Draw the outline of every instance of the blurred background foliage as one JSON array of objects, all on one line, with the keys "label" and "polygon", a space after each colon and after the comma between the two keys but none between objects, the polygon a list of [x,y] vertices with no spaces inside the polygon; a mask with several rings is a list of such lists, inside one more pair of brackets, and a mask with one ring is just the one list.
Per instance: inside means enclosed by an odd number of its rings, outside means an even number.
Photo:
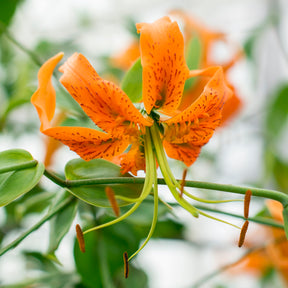
[{"label": "blurred background foliage", "polygon": [[[188,13],[201,15],[203,24],[211,16],[210,29],[221,29],[244,49],[245,54],[230,76],[243,102],[242,110],[224,127],[220,129],[188,173],[188,179],[223,182],[269,188],[288,193],[288,155],[287,150],[288,132],[288,65],[287,18],[288,9],[286,1],[242,1],[245,8],[242,13],[234,14],[241,5],[239,0],[232,4],[227,1],[207,1],[198,9],[197,1],[180,1],[177,7],[172,1],[155,3],[149,1],[144,5],[142,13],[133,11],[134,4],[126,0],[121,4],[111,1],[103,8],[106,14],[93,16],[89,13],[89,1],[84,1],[81,8],[73,3],[74,10],[64,9],[69,2],[57,5],[45,14],[37,15],[36,22],[43,17],[43,22],[53,22],[53,9],[59,9],[59,13],[75,13],[79,15],[70,26],[57,20],[51,31],[44,24],[42,34],[35,38],[29,43],[19,34],[31,26],[20,27],[28,7],[33,8],[34,2],[27,0],[0,0],[0,151],[11,148],[25,148],[41,161],[47,156],[47,142],[39,134],[39,122],[29,99],[37,87],[37,72],[43,61],[62,50],[69,56],[75,51],[83,52],[92,62],[98,73],[120,83],[126,72],[112,63],[110,59],[126,48],[128,43],[138,40],[134,22],[151,21],[166,14],[173,8],[187,7]],[[256,235],[259,227],[255,224],[251,230],[254,246],[247,245],[245,252],[237,250],[235,243],[239,232],[218,224],[192,219],[181,213],[171,214],[164,205],[160,205],[159,219],[152,243],[130,266],[130,275],[128,279],[123,278],[123,251],[135,252],[150,228],[154,202],[148,198],[132,216],[114,226],[87,235],[85,255],[79,251],[74,231],[75,221],[83,223],[88,227],[104,223],[113,218],[112,209],[94,207],[82,201],[72,201],[45,226],[35,238],[29,236],[19,247],[10,251],[0,259],[0,287],[140,287],[164,288],[175,287],[201,287],[193,285],[197,280],[227,264],[235,262],[251,248],[263,245],[262,234]],[[44,180],[29,192],[1,209],[0,245],[5,246],[35,224],[52,209],[71,196],[61,189]],[[269,270],[262,271],[258,263],[252,268],[220,271],[205,287],[285,287],[275,267],[271,266]],[[91,126],[91,122],[63,88],[57,84],[57,105],[65,115],[64,125]],[[64,175],[63,166],[76,155],[60,147],[51,166],[59,175]],[[270,217],[263,200],[253,199],[252,213]],[[255,14],[255,20],[241,27],[243,12],[250,10],[249,18]],[[176,176],[181,179],[183,165],[171,160]],[[242,205],[236,205],[222,208],[230,211],[241,211]],[[208,196],[220,200],[224,195],[213,192]],[[109,21],[117,34],[122,29],[120,35],[109,34]],[[97,33],[107,33],[105,43],[100,43],[103,36],[97,37]],[[90,42],[92,33],[99,40]],[[56,37],[50,36],[58,30],[62,32]],[[206,17],[204,7],[210,4]],[[203,196],[210,192],[196,191]],[[233,16],[238,21],[239,27],[235,25]],[[114,44],[117,49],[106,49]],[[109,5],[114,8],[109,15]],[[221,16],[223,22],[216,26]],[[35,31],[25,31],[29,35]],[[109,43],[114,36],[116,41]]]}]

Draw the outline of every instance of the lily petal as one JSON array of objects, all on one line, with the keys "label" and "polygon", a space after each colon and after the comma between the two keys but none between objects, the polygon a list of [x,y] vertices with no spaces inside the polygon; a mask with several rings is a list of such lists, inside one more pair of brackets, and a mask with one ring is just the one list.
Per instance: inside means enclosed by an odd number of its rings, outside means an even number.
[{"label": "lily petal", "polygon": [[60,82],[65,86],[68,91],[79,104],[88,116],[93,120],[96,125],[105,131],[112,134],[118,135],[122,134],[127,126],[150,126],[152,125],[152,121],[145,118],[142,115],[135,107],[129,98],[118,86],[111,82],[105,80],[100,77],[88,61],[82,54],[74,53],[60,68],[59,70],[64,73],[60,79]]},{"label": "lily petal", "polygon": [[174,144],[164,140],[163,143],[164,148],[168,156],[169,157],[184,162],[187,167],[191,166],[199,156],[201,150],[201,146],[196,146],[190,143]]},{"label": "lily petal", "polygon": [[36,92],[32,95],[31,102],[35,107],[38,113],[41,122],[40,131],[42,131],[51,127],[50,121],[51,121],[53,117],[55,112],[56,102],[56,93],[54,88],[52,84],[52,78],[53,72],[55,68],[62,58],[65,53],[58,53],[58,54],[46,61],[41,67],[38,74],[39,87]]},{"label": "lily petal", "polygon": [[135,25],[139,34],[140,32],[140,47],[141,61],[143,69],[143,100],[146,111],[149,115],[153,108],[161,109],[165,113],[170,113],[177,109],[180,103],[184,87],[185,82],[189,74],[189,70],[186,64],[184,56],[184,41],[183,36],[176,22],[172,22],[169,17],[164,17],[151,24],[147,23],[139,23]]},{"label": "lily petal", "polygon": [[97,158],[101,158],[105,159],[110,160],[117,155],[122,154],[129,144],[129,137],[115,138],[111,138],[110,135],[93,129],[81,127],[66,127],[62,126],[48,129],[43,132],[44,134],[62,142],[64,144],[70,147],[70,149],[78,154],[82,158],[85,160],[89,160]]},{"label": "lily petal", "polygon": [[192,143],[197,146],[202,146],[207,143],[213,134],[216,127],[218,127],[221,123],[222,111],[224,103],[231,97],[232,92],[226,85],[224,78],[222,67],[212,67],[205,69],[191,72],[190,74],[197,75],[210,76],[211,78],[205,86],[203,91],[196,101],[183,111],[177,115],[163,122],[165,125],[164,139],[169,142],[177,144],[186,143]]}]

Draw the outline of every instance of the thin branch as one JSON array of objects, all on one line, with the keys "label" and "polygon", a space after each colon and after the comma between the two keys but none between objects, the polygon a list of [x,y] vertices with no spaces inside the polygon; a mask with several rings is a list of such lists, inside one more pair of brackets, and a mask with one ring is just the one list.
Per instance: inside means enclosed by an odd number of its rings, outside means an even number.
[{"label": "thin branch", "polygon": [[5,24],[1,21],[0,22],[0,31],[16,46],[30,57],[36,65],[41,66],[43,64],[39,57],[33,52],[24,46],[14,38],[10,32],[8,30]]},{"label": "thin branch", "polygon": [[[253,196],[266,198],[275,200],[281,202],[284,207],[288,206],[288,195],[282,192],[274,190],[250,187],[238,186],[227,184],[222,184],[209,182],[197,181],[193,181],[187,180],[185,184],[186,187],[198,188],[210,190],[214,190],[245,195],[247,190],[251,190]],[[116,183],[119,184],[123,183],[138,184],[143,184],[146,178],[142,177],[122,177],[100,178],[87,179],[73,180],[64,180],[60,178],[56,175],[49,171],[45,170],[44,175],[52,181],[62,187],[70,188],[75,187],[86,185],[108,184],[112,184]],[[166,181],[162,178],[158,178],[158,184],[162,185],[166,185]],[[176,180],[180,181],[181,184],[181,180]]]}]

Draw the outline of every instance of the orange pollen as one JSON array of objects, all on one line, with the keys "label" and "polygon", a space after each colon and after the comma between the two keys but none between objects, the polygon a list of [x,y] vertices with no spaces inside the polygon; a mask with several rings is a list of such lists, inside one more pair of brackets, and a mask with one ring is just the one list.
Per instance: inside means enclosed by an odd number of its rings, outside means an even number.
[{"label": "orange pollen", "polygon": [[128,254],[126,251],[123,253],[124,269],[124,277],[127,279],[129,275],[129,265],[128,258]]},{"label": "orange pollen", "polygon": [[80,250],[83,253],[85,253],[85,245],[84,236],[81,228],[79,224],[77,224],[76,227],[76,234]]},{"label": "orange pollen", "polygon": [[252,193],[251,190],[247,190],[245,194],[244,203],[244,217],[247,219],[249,216],[249,210]]},{"label": "orange pollen", "polygon": [[187,171],[188,171],[186,167],[183,172],[181,184],[180,191],[180,197],[184,196],[183,195],[183,192],[185,184],[185,180],[187,175]]},{"label": "orange pollen", "polygon": [[248,228],[249,222],[247,219],[242,227],[240,234],[239,240],[238,242],[238,246],[239,248],[243,246],[245,239],[246,233]]},{"label": "orange pollen", "polygon": [[115,195],[113,189],[111,187],[107,186],[106,188],[105,186],[105,192],[107,197],[114,212],[117,218],[118,217],[120,216],[120,209],[115,197]]}]

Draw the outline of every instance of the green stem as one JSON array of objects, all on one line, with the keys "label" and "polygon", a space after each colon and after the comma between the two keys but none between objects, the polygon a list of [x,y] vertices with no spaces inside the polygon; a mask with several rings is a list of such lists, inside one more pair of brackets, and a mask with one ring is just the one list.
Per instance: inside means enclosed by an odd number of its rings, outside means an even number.
[{"label": "green stem", "polygon": [[282,192],[266,189],[238,186],[226,184],[221,184],[208,182],[194,181],[185,181],[185,186],[189,187],[220,191],[224,192],[228,192],[245,195],[245,194],[247,190],[251,190],[253,196],[272,199],[278,201],[282,203],[284,207],[288,205],[288,195]]},{"label": "green stem", "polygon": [[[68,184],[70,183],[68,182],[72,182],[68,180],[64,180],[58,176],[54,173],[53,173],[50,171],[46,169],[45,168],[44,174],[47,178],[59,186],[64,188],[68,188],[72,186]],[[78,186],[86,185],[85,183],[81,185]],[[75,180],[78,181],[82,181],[80,180]],[[96,180],[95,178],[94,180]]]},{"label": "green stem", "polygon": [[0,256],[4,254],[11,249],[14,248],[23,240],[29,235],[40,227],[47,221],[60,211],[67,205],[73,201],[75,201],[76,198],[72,197],[70,197],[57,206],[51,211],[50,211],[38,222],[28,230],[22,234],[16,239],[12,242],[10,243],[6,246],[0,249]]},{"label": "green stem", "polygon": [[[195,181],[185,180],[185,186],[187,187],[205,189],[210,190],[214,190],[245,195],[247,190],[251,190],[253,196],[271,199],[281,202],[284,207],[288,206],[288,195],[282,192],[277,191],[268,189],[249,187],[239,186],[227,184],[222,184],[209,182]],[[77,187],[85,185],[110,184],[144,184],[146,178],[140,177],[118,177],[98,178],[75,180],[64,180],[58,177],[58,176],[47,170],[45,170],[44,175],[51,180],[51,181],[64,188]],[[158,178],[158,184],[162,185],[166,185],[165,179],[161,178]]]},{"label": "green stem", "polygon": [[[281,202],[284,207],[288,206],[288,194],[274,190],[258,188],[250,187],[239,186],[227,184],[222,184],[209,182],[195,181],[185,180],[185,186],[187,187],[204,189],[211,190],[215,190],[224,192],[240,194],[245,195],[247,190],[251,190],[253,196],[271,199]],[[62,187],[66,188],[83,186],[84,185],[111,184],[144,184],[146,178],[140,177],[116,177],[98,178],[75,180],[64,180],[60,178],[51,172],[45,170],[44,175],[52,181]],[[166,185],[165,179],[161,178],[158,178],[158,185]]]},{"label": "green stem", "polygon": [[9,172],[12,171],[25,169],[35,167],[38,163],[38,161],[36,160],[32,160],[21,164],[12,165],[7,167],[0,168],[0,174],[3,173]]}]

